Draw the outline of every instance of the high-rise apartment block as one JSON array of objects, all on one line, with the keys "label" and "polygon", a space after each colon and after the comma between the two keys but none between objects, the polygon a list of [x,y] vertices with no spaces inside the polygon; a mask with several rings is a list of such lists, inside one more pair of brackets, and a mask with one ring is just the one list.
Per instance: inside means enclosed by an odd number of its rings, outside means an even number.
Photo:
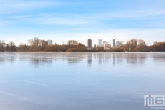
[{"label": "high-rise apartment block", "polygon": [[103,47],[102,40],[103,39],[98,39],[98,47]]},{"label": "high-rise apartment block", "polygon": [[93,40],[89,39],[87,41],[87,46],[88,48],[92,48],[92,41]]},{"label": "high-rise apartment block", "polygon": [[113,47],[115,47],[116,46],[115,41],[115,39],[113,39]]}]

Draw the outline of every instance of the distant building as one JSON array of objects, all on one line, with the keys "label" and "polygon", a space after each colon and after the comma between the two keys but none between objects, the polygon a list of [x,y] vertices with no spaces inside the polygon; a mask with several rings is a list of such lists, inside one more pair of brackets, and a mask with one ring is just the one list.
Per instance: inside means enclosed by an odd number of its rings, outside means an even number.
[{"label": "distant building", "polygon": [[108,43],[105,41],[103,41],[103,47],[104,45],[104,44]]},{"label": "distant building", "polygon": [[115,47],[116,46],[115,41],[115,39],[113,39],[113,47]]},{"label": "distant building", "polygon": [[132,39],[128,41],[127,40],[127,44],[131,44],[132,45],[135,47],[137,47],[137,39]]},{"label": "distant building", "polygon": [[111,44],[110,44],[107,42],[105,42],[104,45],[104,49],[107,50],[111,48]]},{"label": "distant building", "polygon": [[77,45],[79,43],[75,40],[69,40],[68,43],[68,45]]},{"label": "distant building", "polygon": [[43,40],[42,39],[41,46],[47,46],[48,45],[48,41]]},{"label": "distant building", "polygon": [[52,40],[48,40],[47,43],[48,41],[48,45],[52,45]]},{"label": "distant building", "polygon": [[103,47],[102,43],[102,39],[98,39],[98,47]]},{"label": "distant building", "polygon": [[89,39],[87,41],[87,46],[88,48],[92,48],[92,41],[93,40]]},{"label": "distant building", "polygon": [[123,42],[121,41],[116,41],[116,46],[120,47],[121,46],[123,45]]}]

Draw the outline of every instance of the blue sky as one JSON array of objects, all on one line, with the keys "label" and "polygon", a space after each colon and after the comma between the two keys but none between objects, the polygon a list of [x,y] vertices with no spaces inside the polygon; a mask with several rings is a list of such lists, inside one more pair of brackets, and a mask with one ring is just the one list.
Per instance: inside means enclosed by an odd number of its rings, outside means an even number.
[{"label": "blue sky", "polygon": [[117,40],[126,41],[131,38],[144,39],[148,44],[152,44],[154,40],[155,41],[165,41],[165,0],[0,0],[0,40],[5,40],[6,42],[13,41],[17,44],[24,43],[28,43],[28,39],[35,37],[46,40],[51,39],[55,42],[61,44],[64,42],[67,42],[67,40],[74,39],[85,44],[87,39],[90,38],[93,40],[93,43],[97,43],[97,39],[101,38],[111,43],[113,38]]}]

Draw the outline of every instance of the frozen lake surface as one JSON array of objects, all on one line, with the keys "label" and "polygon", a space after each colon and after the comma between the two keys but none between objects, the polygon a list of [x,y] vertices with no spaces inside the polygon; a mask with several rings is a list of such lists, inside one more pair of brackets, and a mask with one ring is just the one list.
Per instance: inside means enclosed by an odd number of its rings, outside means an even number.
[{"label": "frozen lake surface", "polygon": [[0,110],[151,110],[151,107],[144,107],[144,95],[150,95],[148,94],[159,95],[165,95],[165,53],[0,53]]}]

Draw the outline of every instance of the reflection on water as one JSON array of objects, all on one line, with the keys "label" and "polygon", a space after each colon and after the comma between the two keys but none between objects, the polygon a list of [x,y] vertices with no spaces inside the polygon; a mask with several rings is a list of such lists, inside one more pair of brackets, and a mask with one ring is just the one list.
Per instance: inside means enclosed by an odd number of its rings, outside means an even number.
[{"label": "reflection on water", "polygon": [[88,53],[90,54],[87,54],[87,62],[90,66],[92,63],[92,53]]},{"label": "reflection on water", "polygon": [[30,61],[32,65],[37,66],[41,64],[51,64],[53,59],[52,58],[48,58],[38,57],[33,57],[29,59],[31,60]]},{"label": "reflection on water", "polygon": [[92,64],[92,60],[97,60],[100,65],[107,62],[108,63],[112,63],[113,65],[118,64],[120,64],[124,62],[125,61],[129,64],[144,64],[146,59],[148,59],[152,58],[154,62],[165,62],[165,54],[163,53],[121,53],[123,54],[119,53],[60,53],[23,53],[1,53],[0,56],[0,62],[14,62],[16,59],[16,57],[19,58],[20,61],[27,61],[31,63],[33,65],[50,64],[59,60],[67,61],[69,64],[80,63],[84,61],[84,59],[87,59],[87,63],[90,65]]},{"label": "reflection on water", "polygon": [[149,110],[152,108],[144,107],[144,101],[143,97],[147,94],[161,94],[165,95],[165,71],[164,67],[165,63],[165,53],[0,53],[0,98],[0,110]]}]

